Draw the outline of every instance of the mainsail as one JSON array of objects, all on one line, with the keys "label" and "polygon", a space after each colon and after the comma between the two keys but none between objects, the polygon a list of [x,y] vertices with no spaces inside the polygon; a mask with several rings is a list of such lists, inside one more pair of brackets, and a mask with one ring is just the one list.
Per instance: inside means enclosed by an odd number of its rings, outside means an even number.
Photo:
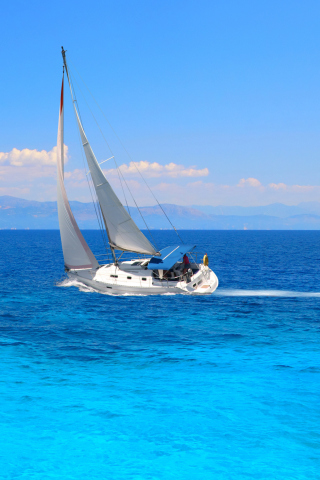
[{"label": "mainsail", "polygon": [[157,252],[153,246],[137,226],[116,195],[106,178],[92,150],[85,133],[77,110],[76,103],[73,98],[73,94],[68,73],[65,57],[63,53],[70,89],[81,138],[91,176],[101,209],[109,240],[111,248],[143,254],[155,255]]},{"label": "mainsail", "polygon": [[90,249],[81,233],[71,210],[67,196],[64,183],[64,150],[63,127],[64,112],[63,99],[64,82],[62,78],[61,99],[60,104],[57,146],[57,168],[58,172],[57,191],[57,200],[60,231],[65,266],[70,269],[76,269],[97,268],[99,265],[95,257]]}]

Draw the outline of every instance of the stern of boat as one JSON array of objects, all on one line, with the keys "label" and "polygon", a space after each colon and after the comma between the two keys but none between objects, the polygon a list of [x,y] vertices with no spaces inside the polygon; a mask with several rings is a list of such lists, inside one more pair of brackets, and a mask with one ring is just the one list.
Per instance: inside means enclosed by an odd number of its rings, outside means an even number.
[{"label": "stern of boat", "polygon": [[212,294],[217,288],[219,283],[216,274],[208,267],[201,264],[198,272],[189,279],[182,281],[179,286],[184,291],[189,294],[203,295],[204,294]]}]

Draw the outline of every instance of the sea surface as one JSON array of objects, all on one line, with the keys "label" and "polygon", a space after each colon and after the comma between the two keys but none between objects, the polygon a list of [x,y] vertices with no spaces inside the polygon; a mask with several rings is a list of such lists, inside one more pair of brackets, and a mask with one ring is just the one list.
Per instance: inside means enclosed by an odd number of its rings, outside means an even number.
[{"label": "sea surface", "polygon": [[[149,480],[320,479],[320,232],[262,231],[181,231],[185,243],[195,243],[199,253],[208,252],[211,267],[217,274],[220,284],[215,294],[208,296],[165,295],[161,296],[115,296],[103,295],[68,281],[65,275],[58,231],[0,231],[0,342],[1,356],[0,391],[0,479]],[[171,231],[152,232],[160,248],[178,241]],[[102,253],[100,231],[86,231],[85,236],[95,253]]]}]

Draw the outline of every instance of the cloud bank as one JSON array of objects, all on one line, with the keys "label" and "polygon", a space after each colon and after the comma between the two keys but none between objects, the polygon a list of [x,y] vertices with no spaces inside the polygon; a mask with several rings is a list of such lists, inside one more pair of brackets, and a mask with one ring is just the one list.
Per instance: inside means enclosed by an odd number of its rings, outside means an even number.
[{"label": "cloud bank", "polygon": [[[277,202],[292,205],[305,201],[320,201],[320,185],[289,185],[284,182],[266,184],[254,177],[242,178],[234,184],[217,184],[206,178],[210,173],[208,168],[199,169],[195,166],[187,166],[175,163],[161,164],[157,162],[140,161],[136,164],[142,175],[146,178],[158,200],[163,203],[173,203],[181,205],[234,205],[245,206],[264,205]],[[56,200],[56,168],[57,150],[55,146],[50,151],[25,148],[21,150],[14,148],[9,152],[0,152],[0,195],[11,195],[34,200]],[[120,165],[121,171],[127,182],[128,187],[140,205],[152,205],[155,201],[144,184],[134,163]],[[69,198],[73,200],[86,201],[91,200],[87,182],[88,178],[83,170],[77,168],[65,173],[65,180]],[[121,200],[124,201],[122,190],[116,169],[105,169],[104,172]],[[65,145],[65,162],[68,162],[68,147]],[[125,192],[129,203],[133,204],[130,193]]]},{"label": "cloud bank", "polygon": [[[198,169],[195,166],[187,167],[173,163],[162,165],[157,162],[139,161],[141,162],[130,162],[129,165],[123,164],[119,167],[124,177],[139,176],[139,171],[147,178],[151,178],[168,177],[172,178],[187,177],[205,177],[209,175],[209,171],[208,168]],[[107,176],[117,176],[118,174],[116,169],[110,169],[105,171]]]},{"label": "cloud bank", "polygon": [[[0,165],[10,165],[18,167],[26,166],[30,165],[45,166],[55,166],[57,161],[57,147],[55,146],[52,150],[48,151],[44,150],[39,151],[35,149],[31,150],[26,148],[21,150],[14,148],[9,152],[0,152]],[[68,160],[68,148],[65,144],[64,152],[65,158],[65,164]]]}]

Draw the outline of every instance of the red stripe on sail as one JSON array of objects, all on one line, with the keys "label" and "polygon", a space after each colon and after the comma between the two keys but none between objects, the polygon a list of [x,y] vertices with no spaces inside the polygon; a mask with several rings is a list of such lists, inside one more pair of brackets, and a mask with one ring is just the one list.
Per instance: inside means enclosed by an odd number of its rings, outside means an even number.
[{"label": "red stripe on sail", "polygon": [[62,111],[63,105],[63,84],[64,80],[62,79],[61,95],[60,108],[60,116]]}]

